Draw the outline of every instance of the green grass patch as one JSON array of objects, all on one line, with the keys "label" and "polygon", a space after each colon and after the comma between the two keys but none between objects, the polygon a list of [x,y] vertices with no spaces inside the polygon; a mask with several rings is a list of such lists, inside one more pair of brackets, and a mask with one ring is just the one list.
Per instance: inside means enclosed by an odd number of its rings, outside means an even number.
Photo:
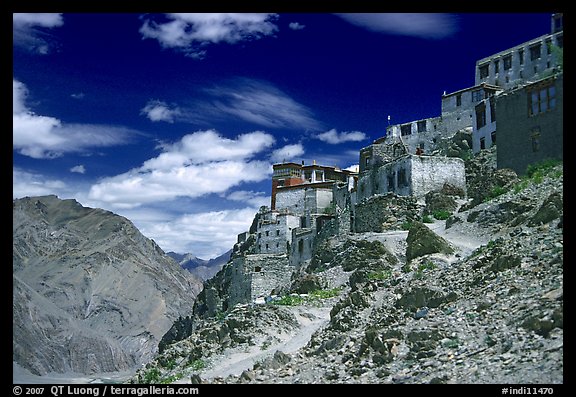
[{"label": "green grass patch", "polygon": [[485,202],[489,201],[504,194],[508,191],[506,188],[499,186],[494,186],[485,198],[484,201]]},{"label": "green grass patch", "polygon": [[336,287],[338,288],[316,290],[311,292],[306,296],[294,295],[296,294],[282,296],[282,297],[278,299],[271,302],[271,304],[277,305],[294,306],[317,302],[320,300],[328,299],[337,296],[341,293],[342,288]]},{"label": "green grass patch", "polygon": [[404,230],[409,230],[412,226],[413,222],[411,221],[406,221],[401,224],[401,229]]},{"label": "green grass patch", "polygon": [[433,223],[434,221],[431,216],[427,214],[428,215],[424,215],[422,219],[423,223]]},{"label": "green grass patch", "polygon": [[366,277],[370,280],[385,280],[391,277],[392,275],[392,271],[390,270],[382,270],[378,271],[376,271],[370,272]]},{"label": "green grass patch", "polygon": [[443,347],[453,349],[455,349],[459,347],[459,340],[456,338],[452,339],[448,339],[450,340],[443,342]]},{"label": "green grass patch", "polygon": [[206,363],[202,360],[201,359],[197,359],[188,363],[188,367],[195,371],[199,371],[205,368],[206,367]]},{"label": "green grass patch", "polygon": [[444,220],[448,219],[451,215],[451,212],[450,212],[446,210],[437,210],[433,212],[433,217],[438,220]]}]

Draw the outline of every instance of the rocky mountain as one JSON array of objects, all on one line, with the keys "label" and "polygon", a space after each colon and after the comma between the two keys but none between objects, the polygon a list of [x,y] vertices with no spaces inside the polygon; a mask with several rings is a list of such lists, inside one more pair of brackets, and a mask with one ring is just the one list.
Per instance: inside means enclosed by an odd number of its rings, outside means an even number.
[{"label": "rocky mountain", "polygon": [[84,207],[74,200],[60,200],[54,195],[13,200],[13,361],[34,374],[41,375],[51,372],[60,373],[69,372],[87,374],[131,369],[151,359],[157,351],[157,344],[176,319],[190,314],[195,297],[202,287],[201,281],[183,269],[163,252],[155,242],[145,237],[125,218],[104,210]]},{"label": "rocky mountain", "polygon": [[[563,383],[563,164],[549,163],[534,167],[522,179],[508,170],[496,170],[494,147],[466,161],[468,197],[448,187],[431,193],[417,203],[397,196],[382,196],[380,200],[390,200],[398,213],[419,213],[418,217],[385,224],[382,231],[331,235],[316,244],[313,257],[294,274],[290,283],[279,292],[282,296],[263,304],[237,304],[222,310],[220,302],[227,302],[233,270],[231,263],[206,284],[195,305],[195,315],[176,322],[163,341],[162,353],[137,373],[131,382],[203,383]],[[238,256],[252,244],[249,239],[233,252]]]},{"label": "rocky mountain", "polygon": [[166,254],[175,260],[185,269],[189,271],[204,281],[205,281],[211,278],[220,271],[225,264],[229,261],[232,251],[231,249],[225,253],[215,258],[208,260],[201,259],[190,253],[184,254],[180,254],[173,252],[169,252]]}]

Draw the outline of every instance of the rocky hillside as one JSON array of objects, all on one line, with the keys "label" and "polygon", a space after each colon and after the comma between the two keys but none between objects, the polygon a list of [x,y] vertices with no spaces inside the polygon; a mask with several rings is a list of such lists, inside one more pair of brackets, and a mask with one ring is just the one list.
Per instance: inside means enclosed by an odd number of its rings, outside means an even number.
[{"label": "rocky hillside", "polygon": [[190,314],[195,297],[202,287],[201,282],[167,256],[153,241],[146,238],[125,218],[100,209],[85,208],[74,200],[61,200],[54,196],[20,198],[13,202],[13,361],[36,375],[71,372],[87,374],[124,370],[135,367],[151,359],[156,354],[158,342],[177,318]]},{"label": "rocky hillside", "polygon": [[[487,151],[467,162],[467,181],[471,195],[466,198],[448,188],[431,194],[419,203],[421,210],[419,217],[381,231],[332,236],[317,246],[313,259],[294,275],[290,294],[264,305],[237,305],[212,317],[189,318],[163,350],[162,354],[139,371],[132,382],[223,383],[563,383],[563,165],[550,164],[533,168],[524,178],[493,168],[494,151]],[[401,206],[402,200],[395,200],[395,205]]]}]

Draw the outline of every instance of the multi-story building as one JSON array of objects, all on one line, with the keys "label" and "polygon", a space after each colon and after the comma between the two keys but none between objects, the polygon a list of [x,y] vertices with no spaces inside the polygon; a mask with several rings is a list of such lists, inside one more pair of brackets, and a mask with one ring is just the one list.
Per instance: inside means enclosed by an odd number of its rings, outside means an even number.
[{"label": "multi-story building", "polygon": [[498,110],[498,128],[499,134],[497,150],[497,168],[510,168],[520,175],[525,174],[527,166],[546,159],[563,159],[563,73],[558,73],[504,93],[496,98],[496,106]]},{"label": "multi-story building", "polygon": [[[541,36],[529,41],[487,57],[481,59],[476,62],[475,77],[476,84],[488,83],[500,87],[505,91],[513,90],[558,72],[561,67],[562,58],[561,54],[563,46],[563,13],[551,15],[551,33]],[[497,128],[496,117],[496,99],[486,99],[475,105],[472,142],[473,146],[473,152],[477,153],[481,150],[490,148],[496,141]],[[501,134],[502,129],[498,128]]]}]

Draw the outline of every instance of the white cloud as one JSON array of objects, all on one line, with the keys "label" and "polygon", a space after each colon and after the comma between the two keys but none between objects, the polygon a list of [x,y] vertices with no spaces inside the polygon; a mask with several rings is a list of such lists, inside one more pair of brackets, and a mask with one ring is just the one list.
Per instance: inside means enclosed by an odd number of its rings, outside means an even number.
[{"label": "white cloud", "polygon": [[257,13],[171,13],[165,15],[163,23],[147,19],[139,30],[144,38],[157,39],[163,48],[174,48],[189,56],[196,58],[203,58],[206,52],[205,47],[210,44],[223,42],[231,44],[243,41],[257,39],[274,34],[278,28],[272,21],[277,18],[277,14]]},{"label": "white cloud", "polygon": [[353,164],[355,165],[351,165],[348,167],[344,168],[344,170],[346,170],[358,173],[359,171],[359,164]]},{"label": "white cloud", "polygon": [[288,161],[293,159],[304,154],[304,147],[300,144],[290,144],[292,145],[287,145],[272,152],[271,157],[271,162],[278,163]]},{"label": "white cloud", "polygon": [[362,132],[358,131],[342,132],[338,132],[335,128],[330,130],[316,135],[316,138],[324,142],[331,144],[339,144],[345,142],[356,142],[364,140],[367,138],[366,134]]},{"label": "white cloud", "polygon": [[[248,230],[258,209],[249,207],[241,209],[205,212],[192,214],[186,214],[166,222],[135,222],[143,234],[153,239],[166,251],[172,251],[182,253],[191,252],[198,257],[206,259],[213,258],[231,249],[236,242],[237,235]],[[186,236],[185,240],[181,236]]]},{"label": "white cloud", "polygon": [[63,181],[56,179],[49,179],[42,175],[25,171],[15,167],[13,170],[13,199],[17,198],[47,195],[51,194],[60,195],[67,190],[67,186]]},{"label": "white cloud", "polygon": [[93,147],[101,147],[117,145],[125,143],[128,136],[134,132],[126,128],[113,126],[82,124],[65,124],[57,118],[37,115],[26,107],[25,100],[28,92],[26,86],[22,83],[13,79],[13,148],[23,155],[35,158],[54,158],[62,156],[65,152],[81,152]]},{"label": "white cloud", "polygon": [[83,99],[85,96],[86,95],[82,92],[78,92],[80,93],[72,93],[70,96],[75,99]]},{"label": "white cloud", "polygon": [[85,174],[86,170],[84,165],[78,165],[71,168],[70,167],[70,172],[75,173]]},{"label": "white cloud", "polygon": [[270,196],[266,196],[264,192],[259,192],[239,190],[240,191],[234,191],[225,197],[229,200],[241,202],[245,204],[251,204],[255,208],[259,208],[262,206],[270,206]]},{"label": "white cloud", "polygon": [[372,31],[397,35],[420,37],[426,39],[441,39],[451,36],[457,32],[458,28],[456,19],[453,15],[440,13],[349,13],[347,14],[336,14],[348,22],[355,25]]},{"label": "white cloud", "polygon": [[126,173],[104,179],[91,187],[89,195],[90,199],[103,201],[124,208],[136,207],[143,204],[174,199],[178,197],[199,197],[211,193],[222,193],[233,187],[246,182],[258,182],[268,178],[272,172],[270,163],[251,159],[254,155],[268,148],[275,142],[271,135],[258,131],[241,135],[234,140],[223,137],[213,130],[209,130],[187,135],[174,144],[163,145],[164,153],[143,163],[141,167],[133,169]]},{"label": "white cloud", "polygon": [[156,100],[150,100],[146,105],[141,111],[141,114],[145,115],[152,121],[163,121],[173,123],[176,117],[182,113],[178,107],[170,108],[168,104],[162,101]]},{"label": "white cloud", "polygon": [[292,22],[290,23],[289,24],[289,28],[293,30],[301,30],[305,28],[305,25],[303,25],[297,22]]},{"label": "white cloud", "polygon": [[223,113],[235,116],[243,120],[263,126],[275,128],[289,127],[307,129],[316,129],[321,127],[321,123],[314,119],[312,113],[309,109],[295,101],[279,89],[267,83],[249,79],[238,79],[230,85],[205,90],[216,99],[212,103],[214,114]]},{"label": "white cloud", "polygon": [[54,13],[13,13],[13,44],[16,46],[38,54],[46,54],[50,52],[52,45],[52,40],[49,34],[43,30],[61,26],[63,25],[63,21],[62,14]]}]

